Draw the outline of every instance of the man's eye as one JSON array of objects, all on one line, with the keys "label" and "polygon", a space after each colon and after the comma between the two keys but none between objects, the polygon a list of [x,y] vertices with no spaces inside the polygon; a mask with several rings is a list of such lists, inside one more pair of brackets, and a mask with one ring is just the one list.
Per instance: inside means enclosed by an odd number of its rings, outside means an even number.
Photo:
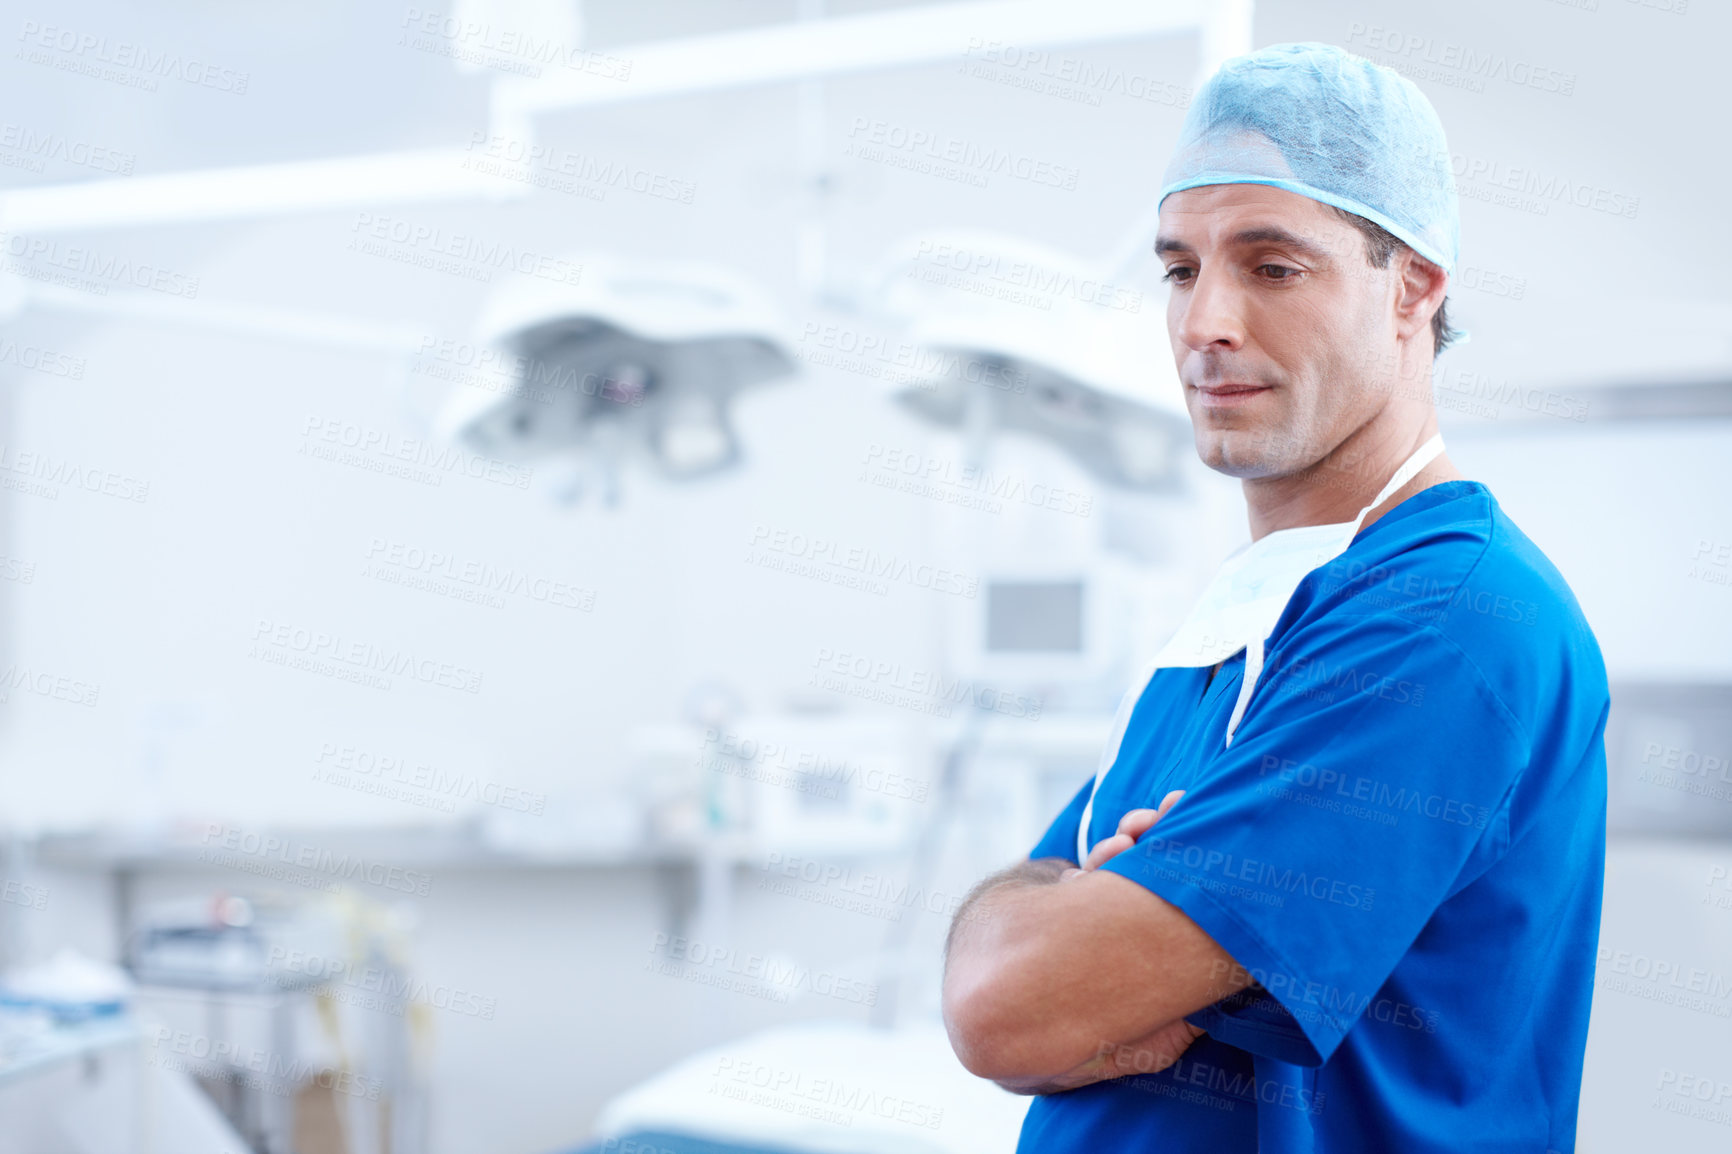
[{"label": "man's eye", "polygon": [[1267,279],[1278,280],[1290,279],[1298,274],[1300,270],[1289,267],[1270,264],[1266,264],[1259,267],[1258,272],[1264,275]]},{"label": "man's eye", "polygon": [[1186,266],[1175,266],[1168,269],[1162,279],[1165,283],[1180,284],[1186,283],[1194,275],[1194,271]]}]

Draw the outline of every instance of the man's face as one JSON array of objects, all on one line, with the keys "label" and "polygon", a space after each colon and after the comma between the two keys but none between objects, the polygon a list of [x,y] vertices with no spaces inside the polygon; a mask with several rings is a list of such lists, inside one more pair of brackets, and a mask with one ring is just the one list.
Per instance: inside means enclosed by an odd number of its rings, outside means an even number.
[{"label": "man's face", "polygon": [[1212,469],[1240,478],[1282,477],[1316,464],[1374,416],[1392,392],[1392,375],[1373,370],[1392,363],[1397,349],[1394,311],[1397,260],[1386,270],[1369,266],[1363,234],[1318,202],[1285,190],[1259,185],[1209,185],[1172,194],[1162,204],[1156,248],[1172,287],[1167,314],[1169,334],[1200,457]]}]

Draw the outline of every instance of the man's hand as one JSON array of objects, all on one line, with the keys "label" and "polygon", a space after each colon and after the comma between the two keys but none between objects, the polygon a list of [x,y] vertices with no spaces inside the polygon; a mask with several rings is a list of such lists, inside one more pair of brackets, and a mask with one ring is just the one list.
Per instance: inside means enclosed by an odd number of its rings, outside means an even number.
[{"label": "man's hand", "polygon": [[1185,793],[1181,789],[1167,793],[1157,809],[1140,808],[1129,811],[1122,817],[1115,834],[1103,840],[1091,849],[1081,868],[1066,869],[1060,880],[1068,880],[1098,868],[1113,857],[1134,845],[1138,839],[1158,822]]},{"label": "man's hand", "polygon": [[[1181,1018],[1130,1044],[1103,1043],[1095,1056],[1057,1078],[1034,1080],[1001,1080],[998,1084],[1013,1093],[1050,1094],[1133,1074],[1158,1072],[1172,1065],[1204,1031]],[[1067,868],[1060,876],[1060,882],[1086,875],[1128,848],[1157,823],[1185,793],[1177,789],[1165,795],[1157,809],[1142,808],[1129,811],[1122,817],[1115,834],[1093,846],[1081,868]]]},{"label": "man's hand", "polygon": [[1103,1042],[1095,1056],[1072,1070],[1055,1078],[1039,1079],[1000,1079],[997,1084],[1010,1092],[1029,1095],[1058,1093],[1103,1081],[1136,1074],[1156,1073],[1174,1064],[1204,1031],[1180,1019],[1131,1044]]}]

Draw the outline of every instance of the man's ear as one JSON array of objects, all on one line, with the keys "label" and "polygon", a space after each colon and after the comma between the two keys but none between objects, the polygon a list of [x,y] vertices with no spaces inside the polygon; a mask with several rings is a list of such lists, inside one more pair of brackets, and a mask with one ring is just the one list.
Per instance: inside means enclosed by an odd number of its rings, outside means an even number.
[{"label": "man's ear", "polygon": [[1441,268],[1423,259],[1410,248],[1402,247],[1396,253],[1397,295],[1395,303],[1398,336],[1405,341],[1429,330],[1431,318],[1442,305],[1448,288],[1448,276]]}]

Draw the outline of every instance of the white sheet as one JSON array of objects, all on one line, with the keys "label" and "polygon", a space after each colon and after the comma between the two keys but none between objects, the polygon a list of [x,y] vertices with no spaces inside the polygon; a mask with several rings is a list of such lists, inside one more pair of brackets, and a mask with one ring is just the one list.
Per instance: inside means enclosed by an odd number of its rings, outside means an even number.
[{"label": "white sheet", "polygon": [[774,1029],[701,1052],[610,1101],[600,1116],[598,1137],[620,1137],[635,1131],[656,1130],[742,1144],[761,1143],[821,1154],[1001,1154],[1014,1149],[1029,1098],[1009,1094],[961,1068],[939,1023],[882,1031],[851,1023],[817,1022]]}]

